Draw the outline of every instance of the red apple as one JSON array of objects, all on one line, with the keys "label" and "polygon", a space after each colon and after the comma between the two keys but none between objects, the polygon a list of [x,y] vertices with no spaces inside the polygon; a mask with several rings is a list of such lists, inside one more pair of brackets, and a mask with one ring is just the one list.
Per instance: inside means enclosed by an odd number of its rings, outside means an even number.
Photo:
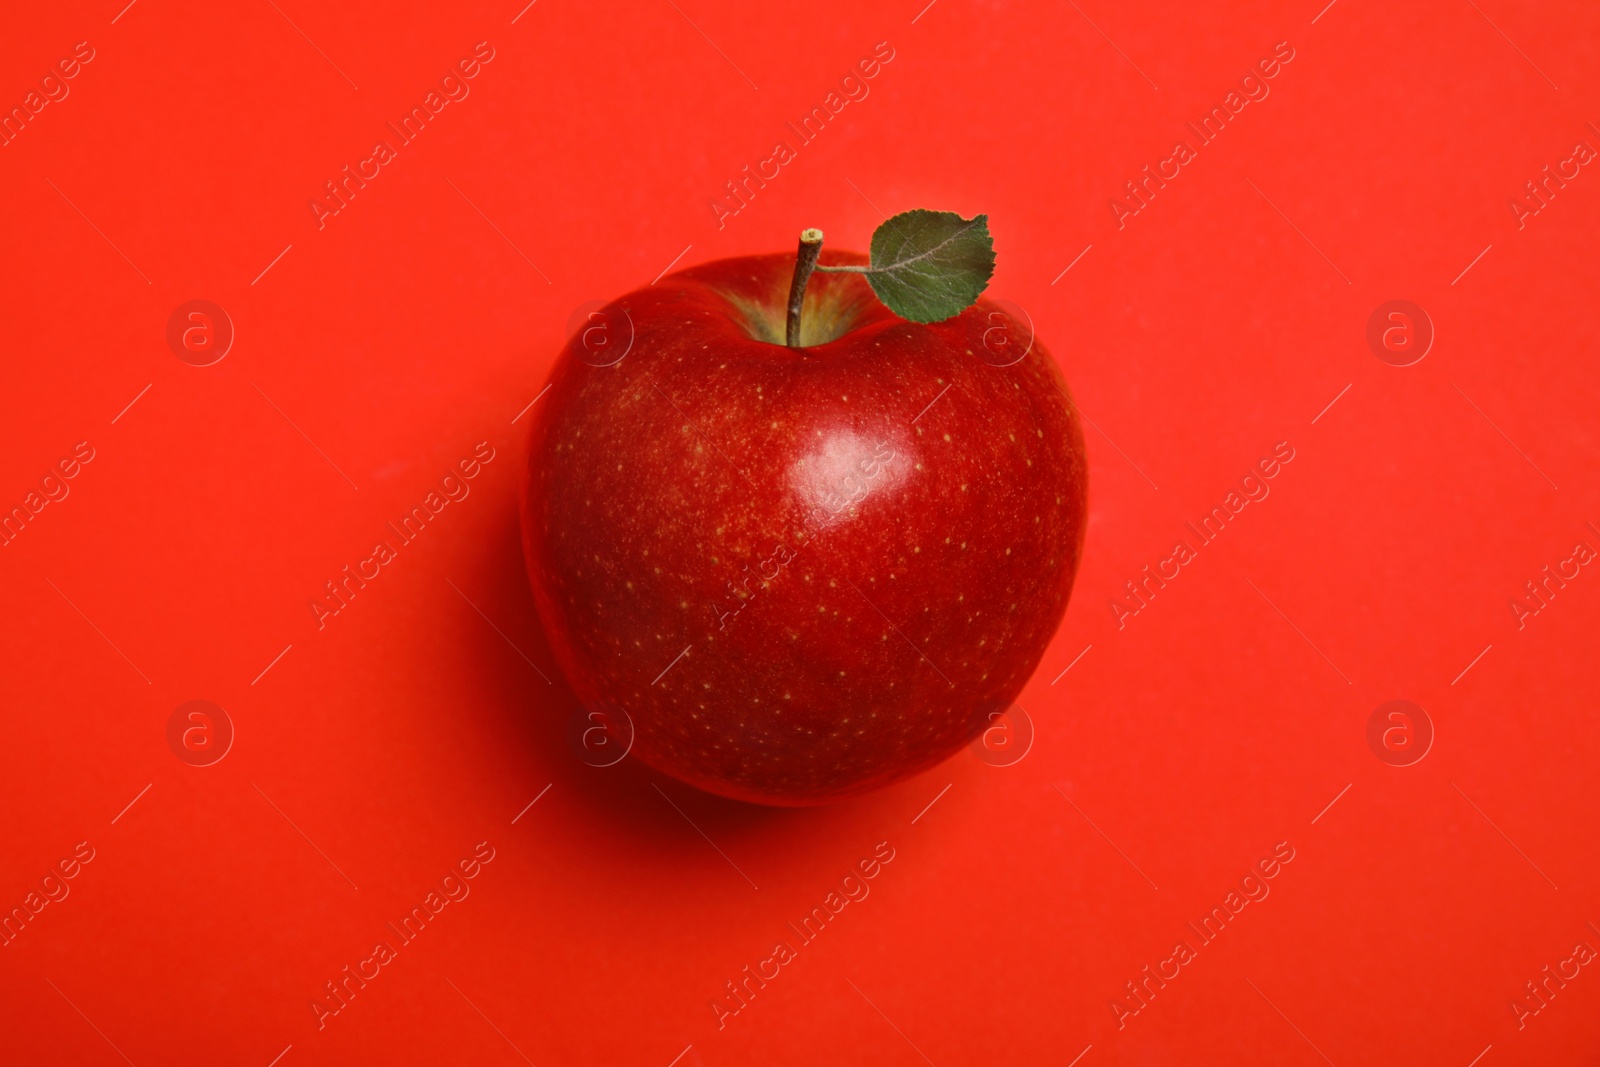
[{"label": "red apple", "polygon": [[[805,293],[801,348],[784,345],[785,310],[795,258],[773,255],[722,260],[679,272],[611,303],[567,344],[538,410],[522,498],[523,543],[536,602],[560,668],[585,706],[625,710],[635,731],[631,753],[654,768],[713,793],[769,805],[810,805],[858,794],[925,769],[961,749],[1015,698],[1037,666],[1065,611],[1083,543],[1087,465],[1079,420],[1055,363],[1037,341],[1017,363],[995,353],[1026,343],[1007,314],[984,299],[949,320],[925,325],[900,319],[880,302],[861,273],[817,273]],[[824,264],[865,264],[860,254],[823,253]]]}]

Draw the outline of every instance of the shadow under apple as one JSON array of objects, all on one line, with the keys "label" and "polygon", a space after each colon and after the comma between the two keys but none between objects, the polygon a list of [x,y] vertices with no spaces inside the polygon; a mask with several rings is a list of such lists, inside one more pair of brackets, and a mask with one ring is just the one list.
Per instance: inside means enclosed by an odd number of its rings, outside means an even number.
[{"label": "shadow under apple", "polygon": [[[824,827],[838,821],[846,805],[829,808],[776,808],[723,798],[673,780],[629,755],[608,766],[591,765],[579,740],[586,710],[560,673],[537,614],[525,569],[515,500],[495,501],[495,512],[475,553],[471,553],[472,569],[462,574],[463,591],[504,637],[473,643],[474,655],[491,700],[477,717],[485,731],[484,744],[494,744],[497,737],[509,743],[535,795],[547,780],[563,794],[576,795],[582,803],[571,807],[590,822],[588,841],[610,841],[633,852],[682,857],[695,864],[703,863],[704,835],[721,845],[735,845],[747,837],[804,832],[804,826]],[[663,832],[675,822],[683,834]]]}]

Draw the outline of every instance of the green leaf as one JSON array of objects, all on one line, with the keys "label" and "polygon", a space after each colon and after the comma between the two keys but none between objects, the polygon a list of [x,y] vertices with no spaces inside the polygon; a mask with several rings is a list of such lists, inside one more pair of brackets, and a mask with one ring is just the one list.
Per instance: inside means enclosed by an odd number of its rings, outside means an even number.
[{"label": "green leaf", "polygon": [[923,324],[949,319],[973,304],[989,283],[996,259],[985,214],[966,221],[956,213],[914,209],[889,218],[873,234],[866,278],[880,300],[899,316]]}]

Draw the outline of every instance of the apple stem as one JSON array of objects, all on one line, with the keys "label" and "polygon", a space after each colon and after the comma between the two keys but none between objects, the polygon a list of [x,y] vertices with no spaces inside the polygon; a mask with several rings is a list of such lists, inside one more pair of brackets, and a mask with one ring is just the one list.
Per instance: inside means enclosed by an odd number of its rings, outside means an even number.
[{"label": "apple stem", "polygon": [[810,277],[816,267],[824,236],[822,230],[810,228],[803,231],[800,236],[796,264],[788,300],[786,326],[786,346],[794,348],[801,348],[801,314],[806,288]]}]

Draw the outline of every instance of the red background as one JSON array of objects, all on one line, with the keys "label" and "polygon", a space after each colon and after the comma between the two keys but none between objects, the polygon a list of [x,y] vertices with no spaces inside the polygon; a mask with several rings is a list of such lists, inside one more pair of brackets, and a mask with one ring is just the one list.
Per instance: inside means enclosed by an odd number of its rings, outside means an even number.
[{"label": "red background", "polygon": [[[1600,176],[1587,166],[1521,227],[1507,201],[1595,132],[1600,10],[1589,4],[1270,2],[1231,5],[673,2],[336,5],[117,1],[8,10],[0,37],[0,103],[11,109],[82,39],[96,56],[0,155],[8,234],[0,267],[0,505],[10,510],[81,440],[96,456],[1,554],[0,907],[17,908],[80,840],[96,855],[0,954],[0,1059],[7,1063],[631,1063],[1011,1063],[1540,1064],[1593,1062],[1600,1045],[1600,978],[1587,966],[1519,1029],[1511,998],[1600,932],[1594,642],[1600,579],[1588,566],[1520,629],[1510,598],[1598,532],[1594,307]],[[835,808],[776,812],[722,802],[635,768],[584,766],[565,740],[574,699],[555,676],[519,559],[514,490],[533,401],[577,307],[648,283],[669,265],[790,247],[802,226],[822,226],[835,247],[864,247],[881,214],[920,206],[989,214],[1000,261],[990,292],[1028,310],[1090,418],[1091,524],[1072,608],[1022,703],[1038,734],[1021,763],[992,767],[968,752],[907,783]],[[306,603],[482,440],[498,452],[470,493],[320,631]],[[1226,532],[1122,627],[1107,603],[1282,440],[1296,457]],[[320,230],[307,203],[483,40],[496,57],[395,161]],[[882,40],[896,51],[869,89],[720,230],[709,203]],[[1283,40],[1295,56],[1225,131],[1120,230],[1108,202]],[[496,851],[470,888],[319,1031],[311,1002],[482,840]],[[870,888],[720,1031],[710,1003],[883,840],[896,851]],[[1121,1028],[1109,1005],[1280,841],[1296,850],[1270,889]],[[1422,305],[1438,335],[1421,363],[1394,368],[1367,348],[1367,316],[1396,297]],[[224,307],[238,337],[215,366],[182,363],[164,340],[169,314],[195,297]],[[1367,747],[1367,717],[1390,698],[1421,704],[1437,734],[1422,762],[1395,768]],[[194,768],[167,745],[173,709],[196,698],[223,706],[237,734],[221,763]]]}]

